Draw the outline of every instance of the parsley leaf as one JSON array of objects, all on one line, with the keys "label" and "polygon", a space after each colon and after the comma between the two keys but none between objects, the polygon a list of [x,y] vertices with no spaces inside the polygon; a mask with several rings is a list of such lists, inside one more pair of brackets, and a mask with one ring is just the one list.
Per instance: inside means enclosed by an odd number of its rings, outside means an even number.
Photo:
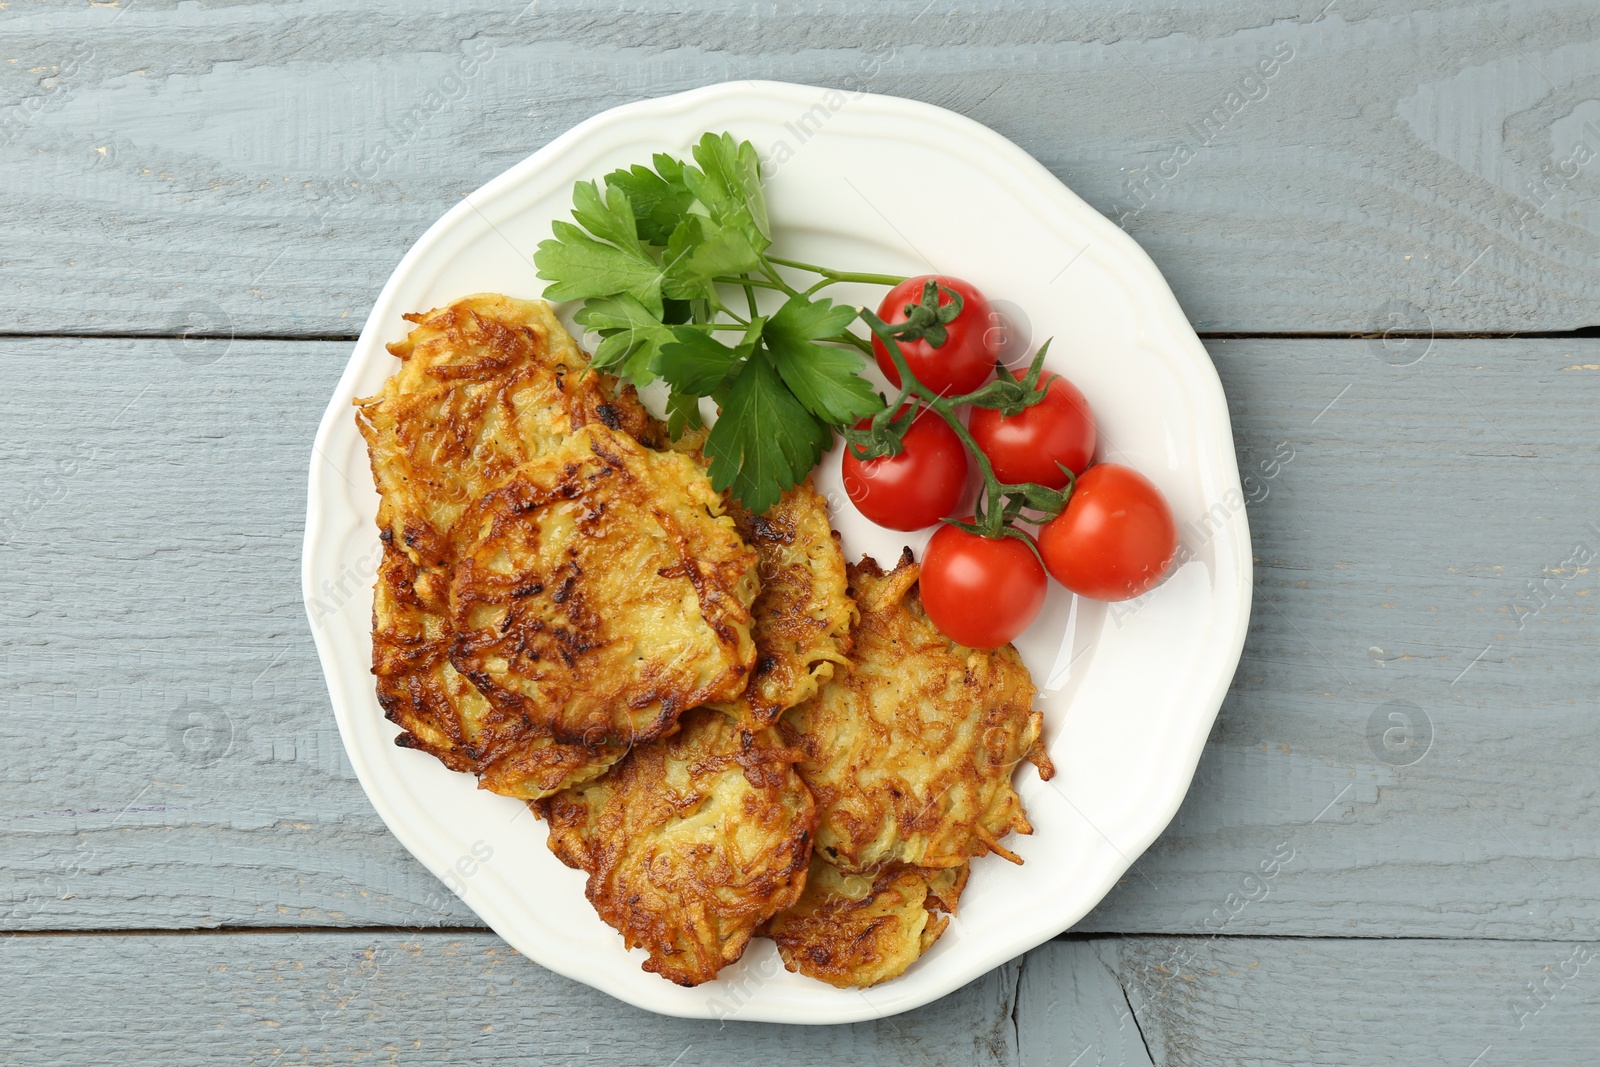
[{"label": "parsley leaf", "polygon": [[726,404],[706,440],[703,451],[711,459],[709,472],[714,490],[723,491],[731,488],[742,503],[755,514],[762,514],[776,502],[783,491],[799,483],[816,464],[833,439],[830,429],[807,411],[783,383],[764,350],[755,349],[731,387]]},{"label": "parsley leaf", "polygon": [[596,183],[590,181],[575,183],[573,218],[593,235],[631,254],[636,253],[648,259],[639,241],[633,209],[625,192],[608,186],[603,200]]},{"label": "parsley leaf", "polygon": [[830,424],[849,424],[880,411],[885,404],[859,372],[864,362],[859,353],[815,341],[842,333],[857,316],[854,307],[833,305],[827,298],[810,301],[803,295],[790,298],[765,326],[762,337],[784,382],[808,411]]},{"label": "parsley leaf", "polygon": [[770,226],[761,185],[759,162],[754,146],[749,142],[737,142],[726,132],[721,135],[705,134],[692,152],[701,169],[685,166],[682,175],[685,185],[705,207],[713,220],[727,227],[741,231],[759,252],[770,245]]},{"label": "parsley leaf", "polygon": [[552,224],[554,238],[540,243],[533,257],[540,276],[551,283],[544,292],[545,299],[555,302],[629,294],[659,319],[662,313],[661,271],[654,259],[635,242],[631,250],[596,240],[571,223],[557,221]]},{"label": "parsley leaf", "polygon": [[691,327],[678,327],[673,332],[673,339],[661,347],[660,376],[676,390],[696,396],[710,396],[719,389],[745,356],[736,349],[726,346],[705,332]]},{"label": "parsley leaf", "polygon": [[664,289],[669,296],[680,299],[694,299],[711,295],[712,279],[719,276],[730,276],[757,269],[761,263],[761,255],[742,231],[721,226],[696,215],[688,215],[674,231],[667,245],[663,268],[665,274]]},{"label": "parsley leaf", "polygon": [[759,316],[752,321],[739,345],[731,347],[717,340],[707,332],[689,327],[679,327],[673,330],[673,339],[662,346],[659,373],[675,390],[698,396],[710,396],[719,401],[725,399],[727,389],[753,351],[767,321]]},{"label": "parsley leaf", "polygon": [[623,190],[631,203],[640,238],[654,245],[664,246],[695,198],[683,181],[683,164],[667,155],[658,152],[653,158],[654,170],[637,163],[627,170],[615,170],[604,178],[606,186]]},{"label": "parsley leaf", "polygon": [[646,385],[658,375],[657,362],[662,344],[673,339],[672,330],[663,324],[635,297],[624,295],[601,300],[590,300],[574,315],[575,321],[600,333],[603,337],[590,362],[594,368],[619,372],[637,385]]},{"label": "parsley leaf", "polygon": [[668,420],[668,430],[672,440],[677,441],[683,434],[686,429],[699,430],[703,424],[699,407],[699,397],[674,391],[670,393],[666,405]]}]

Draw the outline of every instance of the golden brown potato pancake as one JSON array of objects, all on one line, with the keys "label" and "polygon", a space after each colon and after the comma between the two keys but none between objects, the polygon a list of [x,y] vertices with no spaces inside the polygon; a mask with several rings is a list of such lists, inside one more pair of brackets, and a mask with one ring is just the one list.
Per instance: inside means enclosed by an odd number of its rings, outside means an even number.
[{"label": "golden brown potato pancake", "polygon": [[591,745],[647,742],[671,730],[681,712],[700,704],[732,700],[742,692],[755,658],[750,607],[757,591],[757,555],[739,536],[704,472],[686,455],[651,451],[622,433],[587,425],[545,456],[528,463],[476,503],[462,521],[477,537],[452,572],[450,601],[456,637],[450,659],[496,708],[479,743],[488,758],[523,745],[530,736]]},{"label": "golden brown potato pancake", "polygon": [[953,912],[969,871],[968,865],[937,870],[895,865],[873,874],[845,873],[819,858],[814,857],[800,902],[774,918],[765,932],[775,943],[787,969],[841,987],[868,987],[899,976],[935,942],[948,926],[948,917],[937,912]]},{"label": "golden brown potato pancake", "polygon": [[418,591],[418,587],[443,580],[441,574],[420,568],[391,543],[386,543],[374,594],[373,663],[379,701],[387,717],[403,729],[396,743],[432,754],[452,770],[478,773],[482,787],[504,795],[532,799],[595,777],[627,752],[622,746],[590,747],[560,744],[547,737],[527,737],[522,748],[513,748],[485,761],[476,743],[492,711],[487,700],[448,660],[454,634],[447,618],[426,606],[431,597]]},{"label": "golden brown potato pancake", "polygon": [[761,590],[753,606],[756,661],[748,687],[738,701],[724,709],[755,726],[769,726],[784,711],[813,696],[822,682],[833,676],[836,664],[848,664],[855,608],[848,592],[845,562],[829,520],[826,501],[816,492],[809,479],[787,492],[763,516],[752,515],[729,496],[725,505],[740,534],[758,552]]},{"label": "golden brown potato pancake", "polygon": [[643,968],[689,987],[709,980],[742,954],[755,929],[798,898],[805,880],[815,820],[812,798],[792,766],[801,754],[783,746],[774,730],[745,730],[720,713],[703,707],[685,714],[680,731],[666,740],[640,745],[603,777],[536,803],[535,808],[550,824],[549,848],[568,866],[589,872],[586,894],[603,920],[621,932],[628,948],[643,947],[651,954]]},{"label": "golden brown potato pancake", "polygon": [[521,749],[502,746],[485,762],[474,745],[492,711],[485,699],[447,660],[454,635],[448,617],[448,580],[456,549],[453,528],[466,504],[503,480],[517,465],[555,449],[575,427],[596,423],[651,437],[657,430],[631,388],[587,369],[587,360],[545,303],[481,293],[406,319],[415,325],[406,338],[388,347],[403,363],[376,395],[357,401],[357,424],[367,442],[375,481],[381,495],[378,520],[385,547],[375,592],[373,668],[381,707],[403,730],[396,743],[429,752],[453,769],[478,771],[484,787],[512,796],[535,797],[599,774],[626,751],[620,747],[595,749],[559,744],[549,737],[527,736]]},{"label": "golden brown potato pancake", "polygon": [[1024,759],[1033,761],[1044,779],[1054,773],[1040,738],[1042,715],[1031,708],[1036,690],[1016,651],[1009,646],[989,651],[965,648],[944,637],[926,617],[915,587],[920,571],[907,551],[895,569],[886,574],[870,559],[849,568],[850,589],[860,611],[850,668],[823,684],[817,696],[789,712],[779,725],[787,741],[808,753],[799,770],[816,797],[820,813],[817,846],[819,856],[846,871],[869,871],[895,862],[929,868],[951,868],[991,851],[1021,862],[998,843],[1008,832],[1032,833],[1012,780],[1014,768]]},{"label": "golden brown potato pancake", "polygon": [[504,480],[514,468],[551,450],[580,426],[598,424],[638,436],[654,434],[654,425],[632,389],[588,368],[588,361],[545,302],[519,300],[495,294],[478,294],[406,319],[416,324],[405,339],[388,346],[404,363],[375,396],[357,400],[357,423],[368,445],[375,482],[382,499],[377,520],[417,564],[446,567],[454,560],[453,527],[467,505]]}]

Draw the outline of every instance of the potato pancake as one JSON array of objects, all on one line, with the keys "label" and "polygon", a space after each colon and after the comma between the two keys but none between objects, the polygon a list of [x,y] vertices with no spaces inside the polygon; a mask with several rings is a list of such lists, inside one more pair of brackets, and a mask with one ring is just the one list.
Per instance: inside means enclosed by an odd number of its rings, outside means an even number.
[{"label": "potato pancake", "polygon": [[940,937],[949,923],[943,912],[953,913],[970,868],[966,865],[938,870],[895,865],[873,874],[845,873],[818,858],[813,860],[800,902],[774,918],[765,932],[776,944],[786,968],[841,988],[872,986],[900,975]]},{"label": "potato pancake", "polygon": [[521,463],[553,450],[577,427],[594,423],[650,436],[658,431],[631,388],[587,369],[587,360],[545,303],[482,293],[407,319],[415,325],[406,338],[388,347],[403,363],[377,395],[357,401],[357,424],[367,443],[375,481],[381,495],[378,520],[385,548],[374,595],[373,669],[384,714],[403,729],[396,743],[431,753],[454,770],[477,772],[485,789],[530,799],[596,776],[625,753],[625,748],[563,745],[548,737],[527,736],[520,749],[502,746],[489,761],[480,760],[475,744],[492,711],[487,702],[447,659],[455,635],[448,617],[449,569],[455,557],[454,526],[467,504],[500,482]]},{"label": "potato pancake", "polygon": [[628,385],[595,370],[546,303],[481,293],[407,318],[414,328],[388,349],[403,362],[377,394],[355,402],[378,490],[382,556],[374,594],[372,670],[382,711],[402,729],[395,743],[429,753],[494,792],[523,799],[548,824],[551,853],[587,876],[586,897],[630,949],[646,949],[644,969],[688,987],[709,981],[743,954],[752,936],[770,936],[787,968],[841,988],[872,986],[900,975],[945,933],[975,857],[992,852],[1020,863],[1000,842],[1009,832],[1032,832],[1011,776],[1024,758],[1051,777],[1030,676],[1013,648],[977,651],[945,639],[924,614],[910,550],[889,573],[869,559],[847,568],[824,501],[808,477],[759,517],[710,487],[702,429],[673,441]]},{"label": "potato pancake", "polygon": [[810,479],[788,491],[763,516],[752,515],[729,496],[726,508],[741,536],[758,551],[761,590],[753,606],[756,661],[748,687],[738,702],[724,709],[754,726],[769,726],[784,711],[816,694],[821,683],[832,677],[837,664],[848,664],[855,608],[848,592],[845,562],[829,520],[826,501],[815,491]]},{"label": "potato pancake", "polygon": [[751,733],[710,708],[687,713],[678,733],[665,740],[639,746],[603,777],[536,803],[535,808],[550,824],[549,847],[566,865],[589,873],[586,894],[601,918],[621,933],[628,948],[643,947],[651,954],[643,968],[689,987],[713,979],[722,967],[739,959],[756,928],[800,897],[810,855],[815,816],[812,798],[792,766],[802,754],[783,745],[773,729]]},{"label": "potato pancake", "polygon": [[580,745],[562,745],[549,738],[529,737],[522,748],[504,752],[492,761],[482,761],[476,743],[492,710],[486,698],[452,666],[448,654],[455,635],[446,617],[428,608],[427,601],[445,596],[418,591],[432,582],[443,582],[442,574],[421,569],[389,540],[386,544],[375,591],[373,637],[373,672],[377,677],[377,695],[387,717],[403,729],[396,743],[432,754],[452,770],[478,773],[483,788],[508,796],[535,800],[564,787],[594,778],[627,753],[624,746],[607,746],[595,749]]},{"label": "potato pancake", "polygon": [[682,712],[699,704],[730,701],[743,691],[755,658],[750,607],[758,591],[757,554],[740,538],[704,472],[686,455],[650,451],[631,438],[601,426],[585,426],[546,456],[528,463],[477,502],[461,522],[477,536],[452,573],[450,603],[456,636],[450,659],[495,706],[479,746],[490,761],[534,736],[594,746],[646,742],[671,730]]},{"label": "potato pancake", "polygon": [[817,696],[789,712],[779,724],[786,740],[807,752],[799,771],[815,795],[819,811],[818,855],[846,871],[869,871],[894,862],[929,868],[950,868],[992,851],[1020,863],[999,841],[1009,832],[1032,833],[1012,780],[1013,770],[1024,758],[1033,761],[1044,779],[1054,773],[1040,738],[1042,715],[1031,708],[1036,687],[1013,647],[974,651],[944,637],[926,617],[915,589],[919,571],[908,550],[894,570],[886,574],[870,559],[849,568],[850,590],[860,610],[850,668],[823,684]]},{"label": "potato pancake", "polygon": [[419,565],[448,567],[455,555],[451,532],[469,503],[502,482],[514,468],[556,448],[572,430],[594,424],[649,438],[655,427],[632,389],[588,368],[588,360],[543,301],[519,300],[495,294],[478,294],[406,319],[416,324],[405,339],[387,346],[404,363],[375,396],[357,400],[357,423],[368,445],[375,482],[382,499],[377,520]]}]

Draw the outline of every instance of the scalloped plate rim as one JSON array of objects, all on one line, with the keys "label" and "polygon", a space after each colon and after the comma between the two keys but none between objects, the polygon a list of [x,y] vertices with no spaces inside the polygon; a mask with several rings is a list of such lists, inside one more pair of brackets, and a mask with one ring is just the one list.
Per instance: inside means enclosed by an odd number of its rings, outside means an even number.
[{"label": "scalloped plate rim", "polygon": [[[353,767],[376,811],[404,845],[437,876],[446,878],[459,843],[454,830],[418,816],[412,794],[393,795],[374,761],[357,714],[376,707],[365,662],[357,670],[366,680],[368,707],[352,707],[342,694],[353,666],[342,659],[332,636],[318,626],[314,608],[334,515],[327,509],[326,447],[338,436],[339,421],[352,419],[349,401],[370,352],[389,325],[399,290],[452,236],[459,238],[484,203],[512,191],[544,169],[560,170],[563,155],[633,119],[680,114],[731,100],[753,110],[770,103],[793,107],[815,102],[828,88],[764,81],[738,81],[623,105],[585,120],[463,199],[428,229],[404,257],[378,297],[321,422],[312,452],[302,570],[302,593],[341,734]],[[534,962],[643,1008],[673,1016],[806,1023],[844,1023],[880,1018],[931,1002],[1065,930],[1089,911],[1169,823],[1185,796],[1215,716],[1239,660],[1250,613],[1252,560],[1243,508],[1231,514],[1213,540],[1238,577],[1229,606],[1233,616],[1210,641],[1217,653],[1207,693],[1194,699],[1188,734],[1172,747],[1187,771],[1147,802],[1129,848],[1107,842],[1119,856],[1102,870],[1093,891],[1080,890],[1060,912],[1029,926],[1025,935],[995,943],[980,962],[942,973],[920,965],[904,977],[866,992],[835,990],[826,1007],[803,1007],[760,999],[760,986],[737,1014],[725,1016],[654,975],[643,975],[661,989],[637,982],[637,954],[620,957],[634,974],[620,974],[613,962],[570,958],[553,951],[512,915],[469,901],[491,927]],[[1141,310],[1155,314],[1172,348],[1151,348],[1164,360],[1177,351],[1183,360],[1173,374],[1188,374],[1195,417],[1223,430],[1207,473],[1221,479],[1212,496],[1241,492],[1226,403],[1216,371],[1154,263],[1132,238],[1081,200],[1021,149],[978,122],[934,106],[899,98],[860,93],[851,104],[893,118],[938,128],[987,152],[990,170],[1003,169],[1053,202],[1052,207],[1095,234],[1096,258],[1134,274],[1128,293]],[[457,844],[448,849],[432,838],[440,834]],[[716,982],[698,988],[715,994]]]}]

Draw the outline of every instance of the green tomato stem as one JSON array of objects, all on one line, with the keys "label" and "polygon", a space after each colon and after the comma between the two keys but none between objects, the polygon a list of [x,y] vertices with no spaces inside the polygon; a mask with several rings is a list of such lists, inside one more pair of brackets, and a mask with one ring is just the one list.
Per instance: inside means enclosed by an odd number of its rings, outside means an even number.
[{"label": "green tomato stem", "polygon": [[842,344],[846,344],[856,348],[869,356],[874,352],[870,342],[848,331],[845,331],[839,334],[823,339],[824,340]]},{"label": "green tomato stem", "polygon": [[1039,490],[1037,495],[1056,498],[1063,509],[1076,483],[1069,475],[1069,484],[1063,491],[1030,485],[1010,485],[999,481],[989,460],[955,412],[976,393],[947,397],[937,395],[913,374],[893,332],[894,328],[864,308],[860,312],[861,318],[884,343],[894,363],[902,384],[899,396],[877,419],[892,419],[912,397],[920,402],[920,406],[934,412],[952,429],[979,470],[983,485],[972,527],[983,536],[991,539],[1008,536],[1020,536],[1020,532],[1011,529],[1005,514],[1009,502],[1021,497],[1017,512],[1028,506],[1024,503],[1032,490]]}]

